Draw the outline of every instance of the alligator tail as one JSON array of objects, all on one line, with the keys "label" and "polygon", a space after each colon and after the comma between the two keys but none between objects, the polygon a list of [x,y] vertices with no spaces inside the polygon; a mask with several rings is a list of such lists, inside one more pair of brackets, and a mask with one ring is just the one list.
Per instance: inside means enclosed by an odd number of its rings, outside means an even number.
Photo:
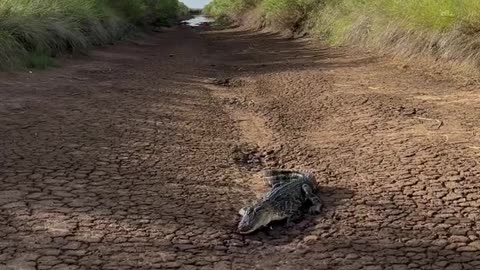
[{"label": "alligator tail", "polygon": [[267,181],[271,183],[282,182],[288,182],[294,180],[298,180],[302,179],[309,180],[314,188],[315,189],[317,188],[317,184],[316,179],[313,173],[309,171],[301,171],[281,169],[272,169],[265,171],[265,177]]}]

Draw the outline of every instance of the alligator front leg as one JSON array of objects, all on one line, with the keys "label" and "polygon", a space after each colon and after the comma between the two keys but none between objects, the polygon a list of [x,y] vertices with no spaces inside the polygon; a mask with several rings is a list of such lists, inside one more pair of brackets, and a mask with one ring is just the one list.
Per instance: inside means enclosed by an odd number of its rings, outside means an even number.
[{"label": "alligator front leg", "polygon": [[320,198],[315,194],[310,186],[306,184],[305,183],[302,187],[303,191],[304,191],[306,196],[309,201],[311,201],[312,205],[309,210],[310,213],[313,214],[319,214],[323,207],[323,204]]},{"label": "alligator front leg", "polygon": [[286,225],[287,227],[291,227],[295,225],[295,221],[296,221],[300,220],[303,216],[303,213],[300,211],[295,211],[288,217],[286,221]]},{"label": "alligator front leg", "polygon": [[244,207],[240,209],[238,213],[239,215],[243,217],[246,213],[248,209],[248,207]]}]

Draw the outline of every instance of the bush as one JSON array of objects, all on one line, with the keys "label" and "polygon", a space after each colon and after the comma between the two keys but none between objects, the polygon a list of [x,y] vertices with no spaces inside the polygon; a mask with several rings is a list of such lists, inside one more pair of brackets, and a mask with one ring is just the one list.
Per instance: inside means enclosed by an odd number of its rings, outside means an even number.
[{"label": "bush", "polygon": [[201,15],[203,12],[203,10],[201,9],[190,9],[189,12],[190,15]]}]

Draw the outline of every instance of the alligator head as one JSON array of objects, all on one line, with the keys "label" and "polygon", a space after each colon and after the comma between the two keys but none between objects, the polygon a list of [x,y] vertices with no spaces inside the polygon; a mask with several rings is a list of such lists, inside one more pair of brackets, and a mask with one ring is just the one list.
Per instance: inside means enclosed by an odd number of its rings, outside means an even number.
[{"label": "alligator head", "polygon": [[267,225],[272,221],[277,219],[277,216],[271,208],[261,205],[257,206],[251,206],[240,210],[240,214],[242,215],[242,219],[239,223],[238,228],[239,233],[243,234],[247,234],[251,233],[256,230]]}]

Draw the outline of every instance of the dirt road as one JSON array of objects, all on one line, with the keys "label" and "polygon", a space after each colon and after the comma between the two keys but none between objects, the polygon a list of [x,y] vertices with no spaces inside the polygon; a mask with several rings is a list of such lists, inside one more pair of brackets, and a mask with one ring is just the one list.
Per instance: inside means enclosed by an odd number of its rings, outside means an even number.
[{"label": "dirt road", "polygon": [[[205,32],[179,28],[166,31],[144,40],[99,50],[84,59],[66,61],[62,67],[43,72],[3,74],[0,83],[0,269],[324,269],[400,270],[405,269],[480,269],[479,209],[480,204],[478,115],[479,95],[475,85],[462,85],[446,80],[416,74],[410,68],[362,54],[310,44],[305,40],[287,40],[269,33],[255,33],[239,29]],[[270,166],[312,170],[316,173],[326,205],[324,214],[307,218],[288,230],[280,225],[246,237],[235,233],[238,209],[262,191],[261,170]]]}]

